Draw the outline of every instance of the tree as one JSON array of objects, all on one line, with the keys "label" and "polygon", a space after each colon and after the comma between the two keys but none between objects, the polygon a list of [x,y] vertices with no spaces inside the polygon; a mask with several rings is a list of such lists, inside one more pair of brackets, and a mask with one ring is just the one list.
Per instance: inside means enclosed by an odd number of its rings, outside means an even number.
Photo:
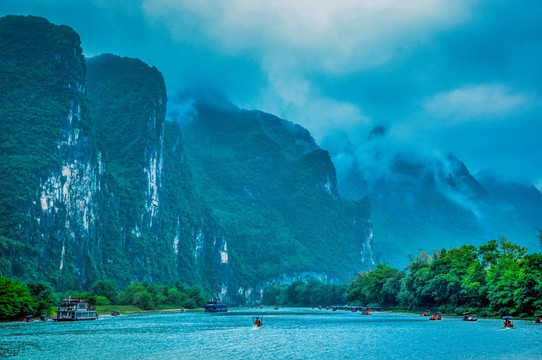
[{"label": "tree", "polygon": [[111,303],[115,304],[117,300],[118,295],[116,290],[114,280],[100,280],[92,284],[91,289],[92,294],[96,296],[103,296],[107,298]]},{"label": "tree", "polygon": [[134,302],[138,307],[142,309],[147,310],[153,309],[155,305],[153,301],[152,295],[145,289],[134,294]]},{"label": "tree", "polygon": [[520,270],[515,285],[517,289],[514,294],[514,303],[516,304],[519,314],[524,314],[531,315],[536,311],[542,308],[542,254],[531,254],[524,257],[521,261],[519,265]]},{"label": "tree", "polygon": [[286,298],[287,304],[292,305],[300,305],[301,303],[301,296],[303,292],[305,287],[305,283],[301,281],[295,281],[287,287],[286,292]]},{"label": "tree", "polygon": [[390,306],[394,305],[398,302],[397,298],[400,287],[401,272],[397,269],[388,266],[384,264],[377,264],[377,268],[372,271],[358,273],[356,278],[351,282],[347,292],[347,298],[349,302],[355,303],[360,305],[375,304],[386,306]]},{"label": "tree", "polygon": [[0,276],[0,319],[7,319],[33,314],[34,300],[27,287],[17,281],[6,278],[7,277]]},{"label": "tree", "polygon": [[55,305],[56,300],[54,295],[51,289],[45,284],[40,282],[33,284],[27,284],[27,287],[34,301],[34,314],[38,315],[45,314],[49,315],[50,313],[51,307]]}]

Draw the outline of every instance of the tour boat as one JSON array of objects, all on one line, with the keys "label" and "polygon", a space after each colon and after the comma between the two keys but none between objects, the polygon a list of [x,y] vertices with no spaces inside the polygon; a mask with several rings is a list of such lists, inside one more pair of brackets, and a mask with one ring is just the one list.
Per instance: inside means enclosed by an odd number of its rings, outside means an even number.
[{"label": "tour boat", "polygon": [[223,302],[218,300],[219,299],[215,299],[207,302],[205,306],[205,312],[226,312],[228,311],[226,306]]},{"label": "tour boat", "polygon": [[67,298],[62,301],[59,305],[57,309],[57,316],[52,320],[59,321],[72,321],[93,320],[98,320],[98,315],[95,309],[89,304],[81,298]]}]

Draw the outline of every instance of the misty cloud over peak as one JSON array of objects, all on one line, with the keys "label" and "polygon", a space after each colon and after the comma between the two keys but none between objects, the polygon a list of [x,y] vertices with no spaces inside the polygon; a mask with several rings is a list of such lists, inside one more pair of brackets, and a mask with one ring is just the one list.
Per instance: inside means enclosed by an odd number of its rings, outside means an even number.
[{"label": "misty cloud over peak", "polygon": [[269,2],[211,0],[203,2],[194,0],[141,0],[126,2],[95,0],[24,0],[3,0],[0,15],[17,14],[42,16],[54,23],[68,25],[80,34],[83,50],[87,56],[110,53],[139,59],[159,69],[165,77],[171,112],[184,111],[190,119],[190,106],[174,100],[180,91],[195,86],[218,89],[238,108],[261,110],[304,126],[325,149],[327,144],[335,145],[341,131],[349,138],[346,146],[356,151],[330,151],[339,169],[363,156],[368,135],[375,126],[383,125],[386,130],[385,136],[372,139],[392,148],[415,148],[417,153],[452,153],[474,172],[488,169],[511,180],[528,181],[542,188],[542,148],[539,135],[542,131],[542,36],[542,2],[537,0],[511,1],[386,0],[382,1],[350,0],[337,2],[280,0]]}]

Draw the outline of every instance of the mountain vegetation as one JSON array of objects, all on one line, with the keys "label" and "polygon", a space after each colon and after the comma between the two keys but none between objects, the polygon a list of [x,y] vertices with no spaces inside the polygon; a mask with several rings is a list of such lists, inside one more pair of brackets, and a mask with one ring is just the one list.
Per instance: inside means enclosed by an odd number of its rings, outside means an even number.
[{"label": "mountain vegetation", "polygon": [[368,200],[348,201],[338,195],[334,168],[327,152],[319,148],[306,130],[289,122],[261,112],[240,110],[232,105],[215,105],[204,99],[195,99],[193,104],[195,116],[188,122],[181,122],[187,157],[193,171],[196,187],[205,197],[229,240],[228,245],[234,255],[232,264],[247,276],[246,281],[250,283],[278,277],[286,269],[291,274],[304,272],[323,273],[334,279],[345,279],[355,271],[352,265],[368,266],[371,260],[368,248],[364,249],[369,237],[369,227],[365,220],[370,216]]},{"label": "mountain vegetation", "polygon": [[[36,194],[42,180],[47,177],[52,169],[61,166],[61,155],[57,150],[57,141],[63,125],[69,115],[70,109],[67,99],[77,90],[64,84],[84,81],[84,66],[79,36],[66,26],[56,26],[41,18],[29,17],[24,22],[18,16],[5,16],[0,22],[0,168],[0,273],[12,273],[17,276],[28,275],[29,278],[36,278],[36,266],[23,254],[34,253],[37,249],[20,239],[20,226],[29,226],[28,212],[29,204],[38,200]],[[87,111],[84,105],[81,111]]]},{"label": "mountain vegetation", "polygon": [[[194,113],[189,123],[182,116],[170,121],[165,120],[168,99],[163,78],[159,70],[138,60],[107,54],[88,59],[83,57],[79,37],[70,27],[53,25],[44,19],[28,16],[8,16],[0,19],[0,104],[1,118],[0,171],[0,274],[29,283],[46,282],[56,291],[88,291],[96,281],[111,280],[121,291],[137,283],[163,285],[178,282],[192,287],[200,285],[206,293],[240,301],[260,301],[261,290],[270,286],[317,278],[323,281],[344,280],[358,269],[372,265],[372,242],[368,199],[349,201],[338,194],[334,167],[327,152],[318,147],[307,130],[268,114],[241,110],[231,105],[194,100]],[[158,297],[151,303],[162,304]]]}]

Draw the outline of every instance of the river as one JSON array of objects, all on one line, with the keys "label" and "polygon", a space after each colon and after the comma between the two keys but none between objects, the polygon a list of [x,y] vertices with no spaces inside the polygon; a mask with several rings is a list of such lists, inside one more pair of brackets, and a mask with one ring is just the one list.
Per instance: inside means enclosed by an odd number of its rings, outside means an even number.
[{"label": "river", "polygon": [[[167,312],[124,314],[117,317],[102,316],[98,321],[62,322],[0,323],[0,358],[49,360],[54,359],[248,359],[490,359],[542,359],[542,325],[529,321],[515,321],[515,330],[503,330],[501,320],[483,319],[476,322],[465,322],[456,317],[446,317],[441,321],[429,321],[427,317],[411,314],[389,313],[374,313],[368,316],[349,312],[291,308],[275,310],[265,309],[237,309],[221,314],[210,314],[202,312]],[[253,315],[263,315],[264,328],[256,330],[251,325]]]}]

